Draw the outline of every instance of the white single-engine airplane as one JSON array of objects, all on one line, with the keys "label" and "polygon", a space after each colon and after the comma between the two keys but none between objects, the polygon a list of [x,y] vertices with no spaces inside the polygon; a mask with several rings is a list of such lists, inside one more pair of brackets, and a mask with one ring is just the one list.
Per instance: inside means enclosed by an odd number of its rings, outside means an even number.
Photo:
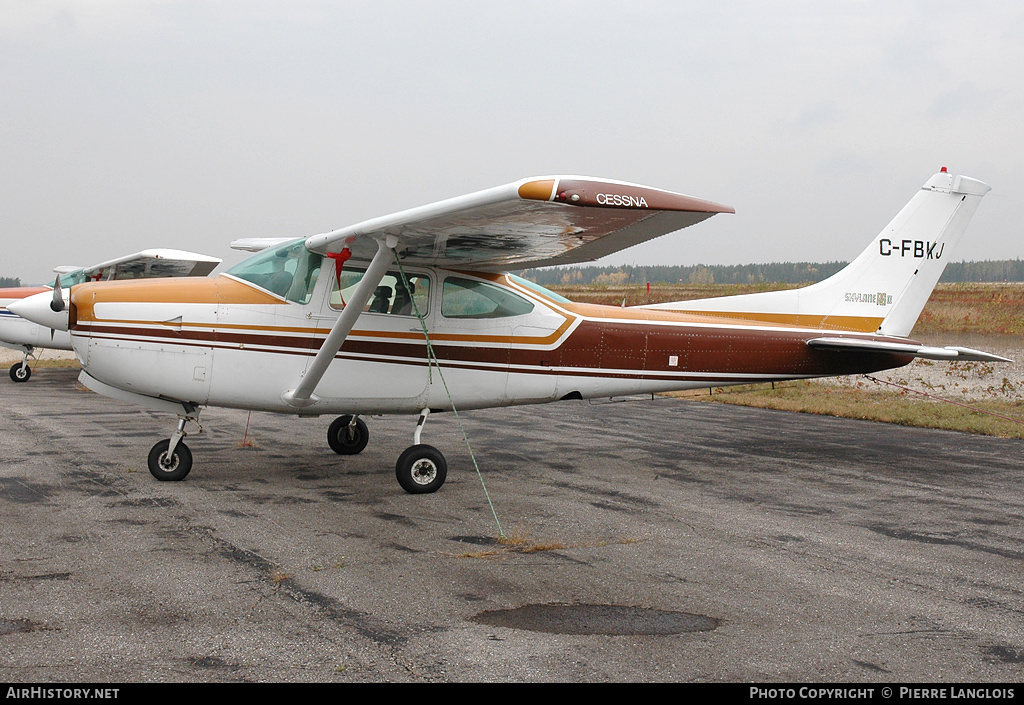
[{"label": "white single-engine airplane", "polygon": [[430,411],[473,409],[870,372],[905,365],[916,357],[944,360],[1005,360],[987,353],[958,347],[930,348],[907,337],[988,185],[946,172],[935,174],[857,259],[831,278],[803,289],[628,308],[578,304],[505,271],[587,261],[691,225],[733,208],[636,184],[584,177],[531,178],[268,248],[217,277],[185,282],[146,281],[81,284],[72,288],[68,310],[54,313],[45,294],[16,305],[18,314],[68,331],[83,369],[79,380],[97,393],[178,415],[177,430],[149,452],[149,470],[160,480],[181,480],[191,470],[192,454],[183,442],[187,421],[197,421],[201,406],[217,406],[307,415],[341,414],[328,429],[328,443],[338,454],[358,454],[368,442],[365,414],[419,414],[412,445],[399,457],[395,471],[402,488],[411,493],[435,492],[446,479],[447,465],[440,451],[419,441],[425,419]]},{"label": "white single-engine airplane", "polygon": [[23,360],[10,368],[10,378],[17,382],[27,382],[32,374],[27,362],[37,348],[72,350],[71,337],[65,326],[59,331],[23,318],[7,308],[11,304],[36,294],[50,294],[55,302],[62,300],[60,307],[67,307],[68,292],[72,286],[86,282],[128,279],[199,276],[208,276],[223,260],[194,253],[171,249],[149,249],[85,268],[62,266],[53,269],[57,276],[52,284],[45,286],[4,288],[0,289],[0,345],[23,352]]}]

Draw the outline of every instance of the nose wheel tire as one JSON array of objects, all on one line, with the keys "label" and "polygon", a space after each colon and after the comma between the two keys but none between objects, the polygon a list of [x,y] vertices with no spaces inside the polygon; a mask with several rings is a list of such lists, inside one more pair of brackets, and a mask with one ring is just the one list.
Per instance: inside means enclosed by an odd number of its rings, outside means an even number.
[{"label": "nose wheel tire", "polygon": [[161,481],[180,481],[188,475],[192,466],[192,453],[185,444],[179,441],[172,456],[168,456],[170,441],[166,439],[155,444],[148,455],[148,466],[151,473],[155,478]]},{"label": "nose wheel tire", "polygon": [[18,382],[24,382],[28,381],[31,375],[31,369],[26,364],[19,362],[10,368],[10,376],[13,381]]},{"label": "nose wheel tire", "polygon": [[419,444],[409,448],[401,454],[396,465],[396,476],[399,483],[406,492],[414,494],[431,493],[437,491],[444,483],[447,473],[447,465],[444,456],[435,448],[429,445]]},{"label": "nose wheel tire", "polygon": [[351,423],[352,415],[344,415],[334,420],[328,430],[328,443],[334,452],[341,455],[352,455],[360,453],[367,445],[369,438],[369,434],[367,426],[361,418],[356,418],[355,423]]}]

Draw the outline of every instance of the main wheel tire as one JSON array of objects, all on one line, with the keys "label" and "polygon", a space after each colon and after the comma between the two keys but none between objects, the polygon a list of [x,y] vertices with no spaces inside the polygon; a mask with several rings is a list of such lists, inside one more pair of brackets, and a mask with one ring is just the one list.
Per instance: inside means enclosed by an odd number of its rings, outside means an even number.
[{"label": "main wheel tire", "polygon": [[402,453],[396,464],[396,476],[400,485],[406,492],[414,494],[429,493],[437,491],[445,481],[447,473],[447,465],[444,456],[434,447],[424,444],[419,444],[411,447]]},{"label": "main wheel tire", "polygon": [[155,444],[148,455],[148,466],[151,473],[155,478],[161,481],[179,481],[185,478],[190,472],[193,460],[191,452],[185,444],[179,441],[171,458],[169,458],[167,453],[170,443],[168,438]]},{"label": "main wheel tire", "polygon": [[31,370],[25,363],[18,363],[10,368],[10,377],[15,382],[24,382],[28,381],[31,375]]},{"label": "main wheel tire", "polygon": [[344,415],[334,420],[328,429],[328,443],[334,452],[341,455],[352,455],[360,453],[367,445],[369,438],[368,427],[361,418],[356,418],[355,424],[351,424],[352,415]]}]

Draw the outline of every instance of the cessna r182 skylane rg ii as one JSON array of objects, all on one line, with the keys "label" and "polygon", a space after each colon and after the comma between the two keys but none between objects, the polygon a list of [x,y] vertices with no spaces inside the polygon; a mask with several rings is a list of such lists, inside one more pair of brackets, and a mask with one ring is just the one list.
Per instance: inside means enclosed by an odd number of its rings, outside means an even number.
[{"label": "cessna r182 skylane rg ii", "polygon": [[62,266],[53,270],[59,276],[48,286],[5,288],[0,289],[0,345],[23,352],[23,360],[10,368],[11,379],[17,382],[26,382],[32,374],[27,362],[37,348],[72,350],[71,336],[65,327],[59,331],[23,318],[8,309],[8,305],[33,295],[48,294],[56,301],[62,300],[61,306],[65,306],[70,288],[84,282],[147,278],[195,276],[208,276],[223,260],[194,253],[171,249],[150,249],[85,268]]},{"label": "cessna r182 skylane rg ii", "polygon": [[215,278],[172,283],[159,281],[80,284],[72,289],[68,309],[55,314],[46,295],[17,304],[17,313],[69,332],[82,367],[81,382],[98,393],[178,415],[177,430],[150,451],[149,468],[156,478],[179,481],[191,470],[192,454],[182,441],[187,421],[196,421],[203,405],[307,415],[342,414],[329,426],[328,443],[339,454],[359,453],[369,434],[360,414],[419,414],[412,443],[396,463],[401,487],[412,493],[433,492],[446,480],[446,459],[433,447],[419,443],[424,421],[431,411],[493,407],[860,373],[903,366],[916,357],[944,360],[1005,360],[986,353],[957,347],[929,348],[907,337],[988,185],[943,171],[934,175],[857,259],[833,277],[804,289],[627,308],[577,304],[511,274],[508,270],[587,261],[696,223],[733,208],[641,185],[583,177],[533,178],[387,216],[266,249]]}]

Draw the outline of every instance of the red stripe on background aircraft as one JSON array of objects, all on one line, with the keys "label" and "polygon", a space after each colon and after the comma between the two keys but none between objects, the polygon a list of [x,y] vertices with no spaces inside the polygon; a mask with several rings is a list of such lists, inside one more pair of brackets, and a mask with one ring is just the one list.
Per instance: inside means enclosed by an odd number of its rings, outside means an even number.
[{"label": "red stripe on background aircraft", "polygon": [[[438,450],[419,441],[425,420],[430,411],[460,410],[870,372],[905,365],[916,357],[944,360],[1004,360],[966,347],[927,347],[907,337],[988,185],[944,170],[933,176],[856,260],[831,278],[803,289],[626,308],[577,304],[511,274],[509,270],[588,261],[688,226],[733,208],[637,184],[584,177],[536,177],[267,248],[218,277],[186,282],[115,282],[75,285],[66,309],[53,317],[46,293],[16,305],[17,313],[68,329],[82,367],[81,382],[98,393],[178,415],[177,430],[150,450],[149,467],[159,480],[180,480],[189,473],[193,455],[183,442],[187,422],[197,421],[202,406],[217,406],[312,416],[340,414],[328,429],[328,443],[339,454],[359,453],[369,441],[365,414],[419,414],[412,445],[398,460],[395,472],[402,487],[412,493],[435,492],[446,479],[447,463]],[[443,372],[445,385],[431,367],[433,358]]]}]

